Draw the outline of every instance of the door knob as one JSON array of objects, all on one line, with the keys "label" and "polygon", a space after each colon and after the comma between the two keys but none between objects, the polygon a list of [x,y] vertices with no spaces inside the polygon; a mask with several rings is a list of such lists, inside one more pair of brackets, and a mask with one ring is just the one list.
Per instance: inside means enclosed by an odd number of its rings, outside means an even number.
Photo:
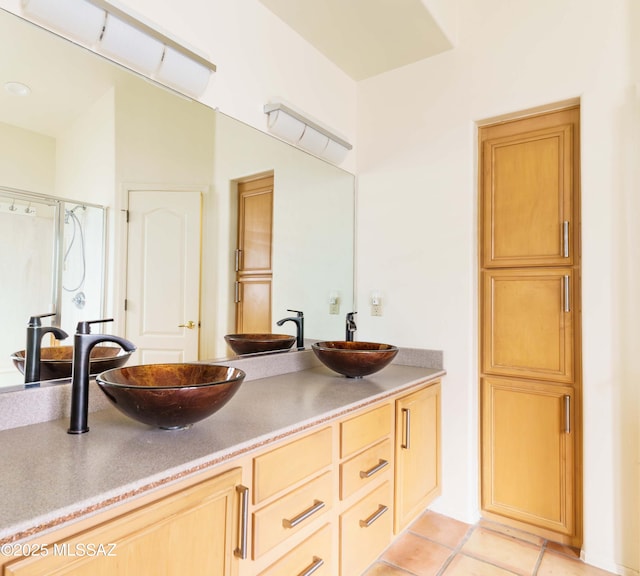
[{"label": "door knob", "polygon": [[194,329],[196,325],[195,324],[194,322],[190,320],[184,324],[181,324],[177,326],[179,327],[183,327],[189,329]]}]

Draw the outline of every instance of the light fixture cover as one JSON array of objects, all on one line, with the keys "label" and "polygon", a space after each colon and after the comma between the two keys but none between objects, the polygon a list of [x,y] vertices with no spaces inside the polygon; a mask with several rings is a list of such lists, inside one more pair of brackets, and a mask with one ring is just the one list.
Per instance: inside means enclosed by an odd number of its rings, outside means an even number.
[{"label": "light fixture cover", "polygon": [[84,0],[22,0],[21,4],[24,12],[43,24],[69,37],[86,45],[91,46],[98,41],[105,21],[105,11]]},{"label": "light fixture cover", "polygon": [[305,128],[302,136],[298,142],[298,146],[316,155],[321,155],[326,148],[329,141],[329,137],[307,125]]},{"label": "light fixture cover", "polygon": [[149,75],[153,74],[159,67],[164,50],[164,44],[109,13],[106,18],[105,29],[98,48],[101,52],[114,58],[119,61],[130,66],[136,70]]},{"label": "light fixture cover", "polygon": [[195,97],[201,96],[208,84],[211,74],[211,70],[205,66],[191,59],[170,47],[166,45],[163,59],[157,72],[155,78],[159,81],[181,90]]},{"label": "light fixture cover", "polygon": [[273,134],[290,142],[297,143],[302,136],[305,128],[305,124],[281,110],[276,110],[268,113],[268,128]]},{"label": "light fixture cover", "polygon": [[344,161],[348,152],[348,149],[339,143],[333,140],[329,139],[327,146],[321,155],[325,159],[335,164],[339,164]]}]

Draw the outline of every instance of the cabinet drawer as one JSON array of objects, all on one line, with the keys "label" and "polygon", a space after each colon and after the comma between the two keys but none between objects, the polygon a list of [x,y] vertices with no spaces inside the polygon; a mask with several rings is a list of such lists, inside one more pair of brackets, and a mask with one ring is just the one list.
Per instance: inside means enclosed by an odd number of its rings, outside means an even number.
[{"label": "cabinet drawer", "polygon": [[345,457],[350,455],[373,443],[378,440],[391,433],[392,425],[392,413],[391,406],[387,404],[341,423],[340,428],[341,435],[340,440],[340,456]]},{"label": "cabinet drawer", "polygon": [[379,555],[390,543],[392,536],[392,491],[390,482],[387,481],[340,516],[341,561],[341,576],[351,576],[362,573]]},{"label": "cabinet drawer", "polygon": [[253,545],[254,559],[258,557],[323,514],[332,507],[332,472],[326,473],[284,496],[253,514],[253,528],[254,532]]},{"label": "cabinet drawer", "polygon": [[331,576],[332,564],[331,525],[326,525],[260,574],[259,576],[290,576],[309,573],[312,569],[315,576]]},{"label": "cabinet drawer", "polygon": [[340,465],[340,498],[345,499],[373,480],[388,472],[392,467],[388,465],[391,463],[391,442],[388,438],[383,441],[369,448],[363,452],[353,457]]},{"label": "cabinet drawer", "polygon": [[325,428],[255,458],[253,468],[253,497],[256,504],[283,490],[329,465],[332,460],[331,428]]}]

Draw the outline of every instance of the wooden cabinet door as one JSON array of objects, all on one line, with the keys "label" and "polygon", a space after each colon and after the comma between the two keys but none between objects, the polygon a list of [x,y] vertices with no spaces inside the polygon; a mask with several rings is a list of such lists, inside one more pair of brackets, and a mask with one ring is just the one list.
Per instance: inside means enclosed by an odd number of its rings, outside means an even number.
[{"label": "wooden cabinet door", "polygon": [[482,329],[482,373],[489,374],[547,380],[570,383],[574,378],[573,309],[576,304],[573,300],[574,275],[572,268],[533,268],[505,270],[487,270],[483,273]]},{"label": "wooden cabinet door", "polygon": [[274,179],[273,175],[238,183],[238,235],[236,255],[236,286],[235,290],[236,314],[236,333],[271,333],[272,244]]},{"label": "wooden cabinet door", "polygon": [[233,553],[237,538],[237,504],[236,487],[241,479],[241,470],[236,469],[145,506],[49,547],[48,556],[34,556],[22,559],[5,567],[5,576],[121,576],[157,576],[209,575],[232,576],[237,574],[238,562]]},{"label": "wooden cabinet door", "polygon": [[481,129],[483,221],[482,244],[482,266],[489,267],[537,266],[561,265],[568,266],[573,265],[578,224],[574,219],[574,189],[577,177],[577,108],[524,120],[519,123],[507,123]]},{"label": "wooden cabinet door", "polygon": [[569,535],[574,533],[575,480],[574,475],[574,391],[572,387],[549,384],[526,383],[516,380],[484,378],[482,384],[481,432],[482,436],[482,507],[485,511],[502,515],[542,528]]},{"label": "wooden cabinet door", "polygon": [[397,534],[426,507],[440,492],[440,382],[436,383],[406,396],[396,401],[396,449],[395,472],[395,509],[394,530]]}]

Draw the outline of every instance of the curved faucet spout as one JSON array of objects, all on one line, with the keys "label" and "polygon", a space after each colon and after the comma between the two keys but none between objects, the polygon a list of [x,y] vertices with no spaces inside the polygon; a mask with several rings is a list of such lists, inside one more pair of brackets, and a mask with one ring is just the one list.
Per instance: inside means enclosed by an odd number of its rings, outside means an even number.
[{"label": "curved faucet spout", "polygon": [[98,344],[104,342],[111,342],[117,344],[129,352],[135,351],[136,347],[133,343],[124,338],[108,334],[90,334],[90,324],[95,323],[113,321],[110,319],[78,323],[77,331],[74,337],[74,343],[72,373],[72,387],[71,408],[69,434],[82,434],[89,431],[88,423],[88,401],[90,373],[90,357],[92,349]]},{"label": "curved faucet spout", "polygon": [[298,350],[304,350],[304,315],[302,311],[288,310],[290,312],[295,312],[296,316],[292,317],[288,317],[280,320],[276,322],[277,326],[282,326],[285,322],[290,321],[296,323],[297,341],[296,345]]},{"label": "curved faucet spout", "polygon": [[27,336],[25,354],[25,362],[24,379],[25,383],[39,382],[40,378],[41,345],[43,336],[47,333],[51,333],[59,340],[65,340],[69,335],[63,330],[54,326],[42,326],[41,322],[41,318],[56,315],[53,313],[31,316],[27,328]]}]

